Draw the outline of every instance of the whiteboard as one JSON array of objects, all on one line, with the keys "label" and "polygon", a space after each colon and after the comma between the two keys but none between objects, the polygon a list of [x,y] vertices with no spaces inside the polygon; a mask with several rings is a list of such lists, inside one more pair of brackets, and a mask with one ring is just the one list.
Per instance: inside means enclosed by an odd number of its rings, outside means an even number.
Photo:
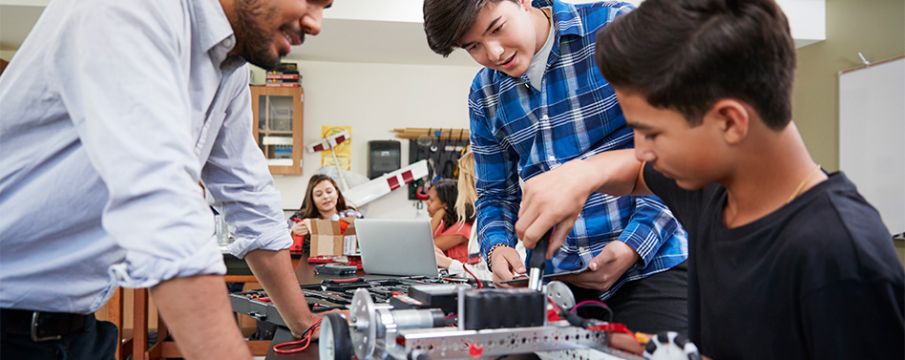
[{"label": "whiteboard", "polygon": [[883,221],[893,235],[905,232],[905,57],[839,74],[839,155],[840,169],[853,181],[864,198],[879,211]]}]

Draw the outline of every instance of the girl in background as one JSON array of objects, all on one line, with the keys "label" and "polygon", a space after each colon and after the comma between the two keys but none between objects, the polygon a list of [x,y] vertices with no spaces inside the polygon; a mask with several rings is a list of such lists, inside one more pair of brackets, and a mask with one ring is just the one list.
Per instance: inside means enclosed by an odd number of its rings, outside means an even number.
[{"label": "girl in background", "polygon": [[427,203],[428,213],[431,217],[431,225],[435,246],[442,251],[448,257],[463,262],[467,261],[468,255],[468,249],[467,245],[471,234],[471,226],[474,220],[474,210],[472,205],[466,205],[461,218],[455,206],[458,195],[458,188],[457,181],[449,179],[442,179],[429,189]]},{"label": "girl in background", "polygon": [[310,179],[301,208],[292,215],[289,220],[293,237],[303,237],[302,251],[307,254],[310,240],[310,219],[336,220],[346,217],[363,218],[362,214],[352,207],[347,205],[341,192],[332,178],[322,174],[315,174]]},{"label": "girl in background", "polygon": [[[474,158],[469,146],[458,162],[458,170],[457,195],[454,206],[459,219],[470,219],[470,231],[466,248],[467,254],[480,254],[480,249],[477,234],[477,228],[472,226],[474,217],[474,204],[477,197],[475,186]],[[479,259],[475,262],[469,260],[467,255],[464,262],[446,255],[439,247],[435,247],[435,255],[439,267],[447,269],[449,274],[455,276],[466,276],[465,267],[476,277],[483,281],[492,281],[492,275],[485,262]]]}]

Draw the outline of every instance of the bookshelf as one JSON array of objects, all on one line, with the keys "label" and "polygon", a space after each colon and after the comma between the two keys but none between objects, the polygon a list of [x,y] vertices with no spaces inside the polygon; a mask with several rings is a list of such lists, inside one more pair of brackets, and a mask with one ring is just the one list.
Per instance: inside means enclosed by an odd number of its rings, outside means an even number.
[{"label": "bookshelf", "polygon": [[300,175],[302,171],[303,108],[304,92],[301,87],[280,87],[250,86],[252,99],[253,123],[253,134],[267,161],[271,173],[277,175]]}]

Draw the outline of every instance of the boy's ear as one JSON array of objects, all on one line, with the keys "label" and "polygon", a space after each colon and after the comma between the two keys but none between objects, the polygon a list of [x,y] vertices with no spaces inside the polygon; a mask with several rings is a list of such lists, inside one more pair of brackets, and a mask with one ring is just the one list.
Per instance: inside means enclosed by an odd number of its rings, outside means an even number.
[{"label": "boy's ear", "polygon": [[748,133],[751,119],[751,109],[743,103],[734,99],[721,99],[714,104],[704,117],[711,117],[715,122],[725,141],[729,144],[737,144],[746,138]]}]

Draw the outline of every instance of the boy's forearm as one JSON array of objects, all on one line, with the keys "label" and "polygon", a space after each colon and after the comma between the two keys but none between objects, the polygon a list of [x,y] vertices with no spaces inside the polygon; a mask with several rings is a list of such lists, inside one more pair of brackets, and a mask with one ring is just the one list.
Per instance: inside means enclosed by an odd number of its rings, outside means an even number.
[{"label": "boy's forearm", "polygon": [[292,266],[288,250],[274,251],[261,249],[251,252],[244,258],[257,279],[269,295],[284,321],[294,334],[300,335],[317,320],[317,316],[310,312]]},{"label": "boy's forearm", "polygon": [[150,293],[158,307],[159,311],[173,335],[183,356],[188,359],[250,359],[251,355],[231,314],[223,277],[218,275],[203,275],[184,278],[175,278],[161,283],[151,289]]},{"label": "boy's forearm", "polygon": [[650,191],[645,185],[641,172],[643,163],[635,158],[634,149],[622,149],[624,150],[607,151],[584,160],[588,168],[595,169],[594,174],[589,180],[596,192],[619,196],[624,195],[649,195]]}]

